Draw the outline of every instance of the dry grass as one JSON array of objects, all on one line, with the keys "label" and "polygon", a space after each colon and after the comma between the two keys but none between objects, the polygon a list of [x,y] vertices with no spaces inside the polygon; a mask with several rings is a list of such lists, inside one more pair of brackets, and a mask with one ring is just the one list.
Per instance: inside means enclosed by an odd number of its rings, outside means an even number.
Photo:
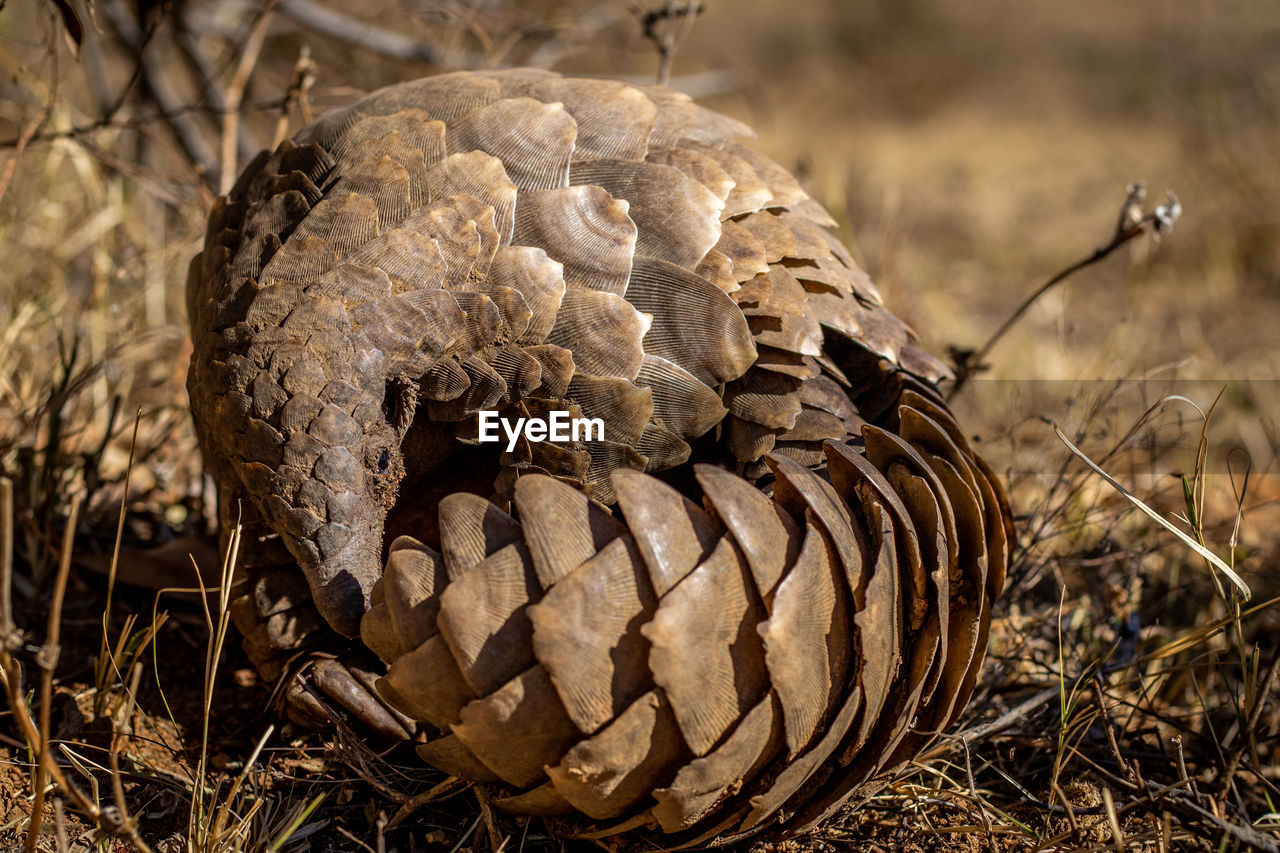
[{"label": "dry grass", "polygon": [[[1167,241],[1138,240],[1047,293],[990,353],[991,368],[952,401],[997,468],[1007,472],[1023,534],[1009,591],[998,605],[987,670],[960,734],[943,739],[860,810],[843,814],[798,849],[1087,850],[1276,849],[1280,842],[1280,691],[1276,683],[1280,539],[1275,318],[1280,316],[1280,12],[1256,0],[1204,4],[1087,0],[1065,5],[927,0],[711,1],[670,65],[674,81],[758,128],[761,146],[803,177],[899,312],[935,352],[978,346],[1041,280],[1108,239],[1125,184],[1175,188],[1187,211]],[[186,413],[183,283],[214,189],[250,155],[322,108],[379,85],[443,67],[529,60],[569,71],[652,78],[660,63],[625,3],[362,3],[360,37],[379,42],[381,54],[308,27],[306,5],[176,4],[196,35],[183,41],[157,5],[139,21],[122,2],[71,3],[87,26],[78,61],[53,2],[14,0],[0,8],[0,312],[0,472],[14,484],[0,524],[0,566],[10,567],[0,621],[0,657],[9,704],[0,724],[0,849],[59,850],[423,850],[558,848],[541,824],[494,818],[472,792],[413,766],[393,766],[355,744],[269,728],[268,695],[236,648],[219,597],[153,591],[216,582],[208,499]],[[1053,433],[1054,421],[1082,451],[1251,586],[1248,602],[1199,555],[1095,475]],[[43,810],[42,835],[27,842],[33,808]],[[216,85],[205,93],[196,68],[212,70]],[[240,103],[236,121],[218,110]]]}]

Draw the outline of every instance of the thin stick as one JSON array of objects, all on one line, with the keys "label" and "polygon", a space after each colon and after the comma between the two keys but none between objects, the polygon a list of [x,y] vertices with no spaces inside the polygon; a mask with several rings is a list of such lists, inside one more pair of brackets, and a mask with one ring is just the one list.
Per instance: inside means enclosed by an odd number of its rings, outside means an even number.
[{"label": "thin stick", "polygon": [[231,191],[237,172],[237,149],[239,122],[239,113],[244,93],[265,39],[266,34],[274,14],[275,0],[269,0],[261,10],[247,38],[234,75],[225,95],[221,147],[220,193],[225,195]]},{"label": "thin stick", "polygon": [[[656,81],[660,85],[668,85],[670,81],[672,63],[680,45],[690,35],[695,18],[704,12],[702,3],[688,3],[682,7],[677,5],[675,0],[667,0],[665,6],[653,9],[644,14],[642,21],[644,34],[657,48],[659,55],[659,67]],[[658,33],[659,21],[666,21],[665,32]],[[684,28],[679,27],[683,21]]]},{"label": "thin stick", "polygon": [[[47,768],[54,782],[61,791],[75,803],[75,807],[106,833],[127,839],[139,853],[152,853],[151,847],[138,835],[135,825],[108,818],[96,803],[96,781],[90,776],[90,781],[95,784],[95,795],[92,800],[64,775],[60,766],[51,762]],[[36,752],[41,739],[35,723],[29,714],[21,684],[21,669],[8,650],[0,646],[0,671],[12,714],[29,748]]]},{"label": "thin stick", "polygon": [[48,783],[49,766],[53,764],[51,722],[52,683],[60,652],[61,613],[68,581],[76,526],[81,500],[81,495],[75,495],[71,501],[47,623],[46,638],[35,659],[41,671],[40,704],[38,715],[39,746],[34,788],[35,797],[25,845],[25,853],[35,853],[42,823],[46,788]]},{"label": "thin stick", "polygon": [[17,165],[30,141],[35,135],[48,116],[48,109],[41,109],[23,130],[17,140],[14,152],[6,163],[3,175],[0,175],[0,200],[5,195],[16,171]]},{"label": "thin stick", "polygon": [[13,620],[12,596],[13,542],[13,481],[6,477],[0,477],[0,651],[9,654],[22,646],[22,638]]},{"label": "thin stick", "polygon": [[429,789],[406,800],[400,807],[387,825],[388,829],[396,827],[413,814],[416,810],[458,787],[468,784],[457,777],[451,776]]},{"label": "thin stick", "polygon": [[142,672],[142,663],[136,663],[132,671],[125,701],[118,711],[123,722],[117,721],[114,715],[110,718],[111,734],[109,757],[113,793],[121,821],[128,826],[132,823],[126,801],[119,763],[120,741],[120,729],[122,725],[127,725],[130,717],[132,717]]},{"label": "thin stick", "polygon": [[[202,81],[209,108],[215,115],[222,116],[227,112],[226,97],[217,80],[218,71],[206,55],[201,51],[199,42],[186,18],[179,18],[174,21],[177,32],[177,42],[189,64]],[[237,146],[239,159],[247,163],[261,149],[252,136],[242,125],[237,132]]]},{"label": "thin stick", "polygon": [[1101,682],[1095,678],[1092,684],[1108,742],[1114,759],[1120,772],[1127,777],[1132,775],[1132,769],[1124,758],[1117,742],[1106,703],[1106,698],[1103,691]]},{"label": "thin stick", "polygon": [[304,124],[309,124],[313,120],[308,97],[309,88],[314,84],[317,68],[315,62],[311,60],[309,48],[304,44],[300,49],[298,58],[295,63],[293,75],[281,104],[275,132],[271,145],[272,149],[278,147],[288,133],[290,111],[293,105],[297,105],[301,119]]},{"label": "thin stick", "polygon": [[106,0],[99,5],[124,43],[139,59],[141,79],[191,161],[206,180],[217,172],[218,162],[205,140],[205,132],[183,106],[181,100],[169,83],[170,78],[163,61],[154,51],[146,50],[147,40],[120,0]]},{"label": "thin stick", "polygon": [[[312,31],[400,61],[426,62],[435,65],[444,64],[446,58],[435,48],[400,32],[384,29],[311,0],[280,0],[281,11]],[[482,56],[467,53],[458,58],[461,67],[476,67],[484,61]]]},{"label": "thin stick", "polygon": [[1116,229],[1108,243],[1095,249],[1090,255],[1071,264],[1054,275],[1028,296],[977,351],[953,349],[952,354],[955,364],[956,380],[947,395],[948,399],[954,398],[973,376],[986,368],[985,360],[993,348],[1005,334],[1043,295],[1063,281],[1083,269],[1103,260],[1122,246],[1144,233],[1150,224],[1158,234],[1170,228],[1181,212],[1180,204],[1171,192],[1169,205],[1157,207],[1150,215],[1142,215],[1141,205],[1145,195],[1145,187],[1138,181],[1128,187],[1125,202],[1122,206]]},{"label": "thin stick", "polygon": [[1233,747],[1219,782],[1218,799],[1225,799],[1242,758],[1252,739],[1263,710],[1267,703],[1280,665],[1280,648],[1273,655],[1273,659],[1265,673],[1255,693],[1253,706],[1250,710],[1245,726],[1238,730],[1238,741]]}]

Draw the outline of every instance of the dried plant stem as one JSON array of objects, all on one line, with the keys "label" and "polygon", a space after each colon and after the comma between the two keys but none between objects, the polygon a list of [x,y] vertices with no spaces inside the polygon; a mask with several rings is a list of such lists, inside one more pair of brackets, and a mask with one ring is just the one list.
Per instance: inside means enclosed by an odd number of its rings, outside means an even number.
[{"label": "dried plant stem", "polygon": [[109,565],[106,601],[103,616],[103,628],[101,644],[95,663],[95,687],[94,710],[96,716],[102,714],[107,675],[113,669],[119,669],[113,655],[110,659],[109,635],[112,605],[127,507],[127,502],[136,452],[138,431],[142,412],[140,406],[136,412],[127,467],[125,473],[116,533],[111,560]]},{"label": "dried plant stem", "polygon": [[161,58],[153,51],[146,50],[148,41],[128,10],[120,0],[106,0],[99,6],[121,39],[138,58],[141,79],[192,163],[199,169],[203,177],[211,177],[216,173],[218,165],[214,153],[204,139],[206,134],[194,117],[186,111],[180,98],[169,83],[170,77]]},{"label": "dried plant stem", "polygon": [[48,109],[41,109],[25,127],[18,138],[12,154],[6,163],[3,174],[0,174],[0,200],[4,197],[11,183],[19,161],[28,145],[48,116]]},{"label": "dried plant stem", "polygon": [[451,776],[426,791],[409,798],[402,803],[387,825],[388,828],[393,828],[399,825],[421,807],[432,802],[448,792],[453,794],[454,790],[469,784],[457,777]]},{"label": "dried plant stem", "polygon": [[272,150],[277,148],[288,134],[290,111],[293,105],[297,105],[301,119],[304,124],[309,124],[313,118],[308,95],[310,88],[314,82],[317,68],[315,62],[311,60],[309,48],[304,44],[300,49],[298,58],[295,63],[294,72],[285,95],[281,103],[280,113],[271,145]]},{"label": "dried plant stem", "polygon": [[1042,296],[1077,272],[1103,260],[1124,244],[1142,234],[1144,228],[1135,226],[1113,238],[1107,245],[1096,249],[1092,254],[1059,271],[1034,291],[1016,308],[977,351],[958,353],[956,368],[956,379],[948,394],[948,399],[954,398],[973,376],[984,368],[986,359],[993,348],[1002,338]]},{"label": "dried plant stem", "polygon": [[1151,214],[1142,214],[1142,203],[1145,198],[1145,188],[1139,181],[1128,187],[1115,230],[1109,242],[1097,248],[1089,255],[1069,265],[1055,274],[1031,293],[976,351],[952,348],[956,378],[947,395],[949,400],[955,397],[972,377],[986,368],[986,359],[993,348],[1002,338],[1042,296],[1076,273],[1103,260],[1127,243],[1146,232],[1150,225],[1157,234],[1169,228],[1182,211],[1176,199],[1171,193],[1169,205],[1157,207]]},{"label": "dried plant stem", "polygon": [[226,194],[230,192],[237,174],[237,148],[239,129],[239,114],[244,93],[257,60],[274,14],[275,0],[269,0],[260,11],[246,40],[233,77],[225,93],[221,146],[220,194]]},{"label": "dried plant stem", "polygon": [[120,730],[128,724],[132,717],[142,672],[142,665],[138,663],[133,666],[129,685],[126,691],[126,699],[118,713],[119,721],[115,715],[111,719],[111,738],[109,752],[109,757],[113,793],[121,821],[127,825],[131,823],[122,781],[123,777],[119,767],[120,737]]},{"label": "dried plant stem", "polygon": [[1258,685],[1251,708],[1244,726],[1237,731],[1237,741],[1232,748],[1219,782],[1218,799],[1225,799],[1241,761],[1250,744],[1264,708],[1270,696],[1280,665],[1280,649],[1273,653],[1272,661]]},{"label": "dried plant stem", "polygon": [[1211,567],[1219,570],[1234,584],[1241,600],[1247,601],[1253,596],[1250,588],[1234,569],[1190,536],[1174,525],[1138,498],[1093,461],[1068,439],[1058,426],[1054,423],[1053,428],[1058,437],[1072,453],[1083,461],[1096,473],[1146,515],[1179,538],[1186,545],[1202,557]]},{"label": "dried plant stem", "polygon": [[[0,478],[0,587],[4,588],[0,601],[0,677],[16,724],[27,745],[38,757],[37,774],[40,778],[33,787],[38,796],[44,791],[47,779],[52,781],[65,796],[73,801],[76,808],[107,833],[126,838],[139,853],[151,853],[151,848],[141,839],[132,823],[108,818],[96,803],[67,778],[53,758],[47,713],[48,703],[43,703],[39,725],[31,718],[22,686],[22,670],[12,653],[22,646],[21,636],[13,622],[10,602],[12,578],[12,483],[6,478]],[[42,797],[40,805],[33,808],[31,829],[27,843],[29,847],[37,838],[44,803]],[[61,610],[61,600],[65,590],[66,576],[60,569],[57,597],[50,614],[51,621]],[[50,623],[55,646],[61,620]],[[70,534],[63,544],[69,571]],[[48,670],[51,694],[52,667]],[[55,800],[55,813],[60,803]]]},{"label": "dried plant stem", "polygon": [[[218,72],[214,65],[200,48],[199,40],[186,20],[179,19],[175,21],[177,32],[177,42],[192,69],[202,80],[209,108],[217,115],[225,115],[227,111],[226,95],[217,81]],[[239,159],[247,163],[256,154],[260,147],[242,125],[237,132],[237,146]]]},{"label": "dried plant stem", "polygon": [[[380,54],[392,60],[426,62],[435,65],[443,64],[445,57],[435,48],[400,32],[384,29],[311,0],[280,0],[281,11],[312,31]],[[467,54],[460,58],[460,64],[466,67],[474,67],[482,62],[484,58]]]},{"label": "dried plant stem", "polygon": [[11,653],[21,646],[21,636],[13,620],[12,592],[13,538],[13,516],[14,508],[13,481],[6,477],[0,477],[0,651],[7,655]]},{"label": "dried plant stem", "polygon": [[[655,45],[659,54],[659,68],[657,74],[657,84],[666,85],[670,82],[672,62],[681,44],[689,35],[696,17],[705,10],[702,4],[692,2],[680,7],[674,0],[667,0],[665,5],[651,10],[644,14],[642,21],[645,37]],[[664,32],[659,32],[659,22],[665,22]]]},{"label": "dried plant stem", "polygon": [[[230,619],[229,608],[232,582],[242,531],[238,521],[230,532],[221,568],[219,592],[216,614],[210,611],[207,597],[202,595],[200,599],[209,636],[207,643],[204,678],[204,689],[200,752],[195,775],[195,791],[188,821],[188,839],[191,840],[211,831],[208,821],[212,816],[207,813],[202,788],[208,761],[209,722],[211,718],[214,689],[218,665],[222,652]],[[192,562],[198,579],[201,575],[193,557]]]},{"label": "dried plant stem", "polygon": [[25,849],[27,853],[34,853],[39,837],[39,832],[43,817],[45,794],[53,758],[52,751],[51,712],[53,677],[60,654],[61,613],[68,581],[75,533],[81,500],[81,495],[74,495],[71,501],[47,623],[46,638],[35,659],[41,672],[38,716],[39,750],[34,785],[34,799]]}]

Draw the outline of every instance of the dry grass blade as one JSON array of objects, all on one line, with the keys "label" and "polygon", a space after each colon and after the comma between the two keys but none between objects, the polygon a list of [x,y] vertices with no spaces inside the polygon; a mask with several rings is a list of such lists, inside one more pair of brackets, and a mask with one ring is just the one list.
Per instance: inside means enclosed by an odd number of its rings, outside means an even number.
[{"label": "dry grass blade", "polygon": [[[234,780],[226,797],[216,812],[212,832],[215,842],[219,841],[227,831],[233,804],[246,781],[251,769],[257,761],[266,743],[275,730],[274,725],[270,725],[259,739],[241,771]],[[241,835],[246,829],[253,812],[261,805],[261,801],[256,801],[249,814],[242,816],[233,832]]]},{"label": "dry grass blade", "polygon": [[[12,713],[29,750],[37,756],[37,769],[32,788],[38,793],[33,806],[25,847],[34,850],[38,840],[47,780],[51,780],[63,794],[73,801],[76,807],[106,833],[127,838],[139,853],[151,853],[151,849],[139,835],[134,824],[98,807],[97,780],[79,765],[63,745],[62,753],[89,778],[93,787],[92,797],[86,795],[67,778],[53,757],[49,712],[51,703],[53,669],[57,660],[57,645],[60,638],[60,612],[69,571],[74,521],[79,502],[77,498],[72,504],[71,514],[51,606],[46,641],[37,659],[42,671],[39,723],[31,719],[22,687],[22,671],[8,643],[0,645],[0,674]],[[12,562],[6,560],[0,564],[0,582],[8,588],[12,581]],[[6,537],[11,536],[11,526],[0,523],[0,532]],[[0,484],[0,498],[8,492]],[[14,628],[12,635],[18,637],[18,648],[22,641]]]},{"label": "dry grass blade", "polygon": [[325,798],[326,794],[318,794],[310,800],[292,816],[290,820],[267,846],[267,853],[275,853],[285,844],[291,840],[301,840],[296,838],[303,828],[304,821],[321,805]]},{"label": "dry grass blade", "polygon": [[[119,673],[118,659],[112,654],[108,660],[109,646],[109,634],[116,579],[127,511],[129,490],[132,477],[137,446],[138,431],[143,411],[137,408],[120,502],[115,541],[109,566],[106,603],[102,619],[102,639],[95,665],[95,690],[94,709],[95,715],[102,715],[109,673],[113,669]],[[120,641],[122,645],[128,634],[127,630],[122,633]]]},{"label": "dry grass blade", "polygon": [[1142,512],[1177,537],[1186,545],[1226,576],[1239,591],[1243,600],[1248,601],[1253,595],[1248,585],[1227,563],[1150,507],[1095,463],[1068,438],[1055,423],[1053,428],[1058,437],[1072,453],[1083,461],[1097,474]]},{"label": "dry grass blade", "polygon": [[[188,831],[188,843],[196,843],[197,839],[217,838],[216,826],[210,824],[217,816],[208,812],[204,788],[209,754],[209,723],[213,708],[213,696],[218,664],[221,659],[229,625],[229,607],[232,577],[239,550],[242,530],[238,523],[230,532],[220,572],[220,583],[216,614],[210,611],[206,596],[200,599],[208,635],[204,676],[204,691],[200,749],[195,776],[195,789],[189,814]],[[201,575],[193,560],[193,568],[199,581]]]}]

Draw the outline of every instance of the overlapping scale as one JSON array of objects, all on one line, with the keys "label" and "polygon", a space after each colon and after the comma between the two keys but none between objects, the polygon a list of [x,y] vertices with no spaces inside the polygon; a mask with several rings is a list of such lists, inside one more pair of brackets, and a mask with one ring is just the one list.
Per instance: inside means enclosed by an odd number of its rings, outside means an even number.
[{"label": "overlapping scale", "polygon": [[[902,406],[898,415],[910,440],[866,427],[867,454],[844,444],[827,444],[827,478],[784,458],[767,457],[776,479],[772,499],[732,473],[706,464],[696,469],[705,509],[649,475],[621,469],[612,475],[620,519],[554,478],[531,474],[518,480],[514,518],[467,497],[465,516],[450,508],[451,523],[470,527],[449,536],[476,543],[461,581],[471,589],[493,559],[525,544],[538,567],[537,602],[494,623],[492,606],[473,607],[476,630],[501,645],[504,631],[533,632],[526,651],[511,654],[509,680],[460,710],[461,720],[443,728],[461,736],[485,767],[510,786],[497,802],[519,813],[560,814],[565,802],[581,817],[560,823],[563,832],[621,831],[654,833],[652,841],[669,847],[737,838],[769,826],[778,813],[816,819],[860,791],[874,790],[875,778],[908,760],[962,705],[991,611],[981,605],[988,530],[1002,529],[1001,510],[977,500],[975,458],[949,437],[955,423],[944,410]],[[421,595],[442,577],[440,563],[414,543],[403,544],[364,621],[366,635],[392,636],[394,597],[405,594],[421,610]],[[499,741],[530,752],[542,765],[497,753]],[[393,660],[430,659],[435,642]],[[425,581],[412,585],[403,576],[407,567],[419,566]],[[547,718],[543,729],[528,728],[534,710]],[[441,618],[452,601],[446,585]]]}]

